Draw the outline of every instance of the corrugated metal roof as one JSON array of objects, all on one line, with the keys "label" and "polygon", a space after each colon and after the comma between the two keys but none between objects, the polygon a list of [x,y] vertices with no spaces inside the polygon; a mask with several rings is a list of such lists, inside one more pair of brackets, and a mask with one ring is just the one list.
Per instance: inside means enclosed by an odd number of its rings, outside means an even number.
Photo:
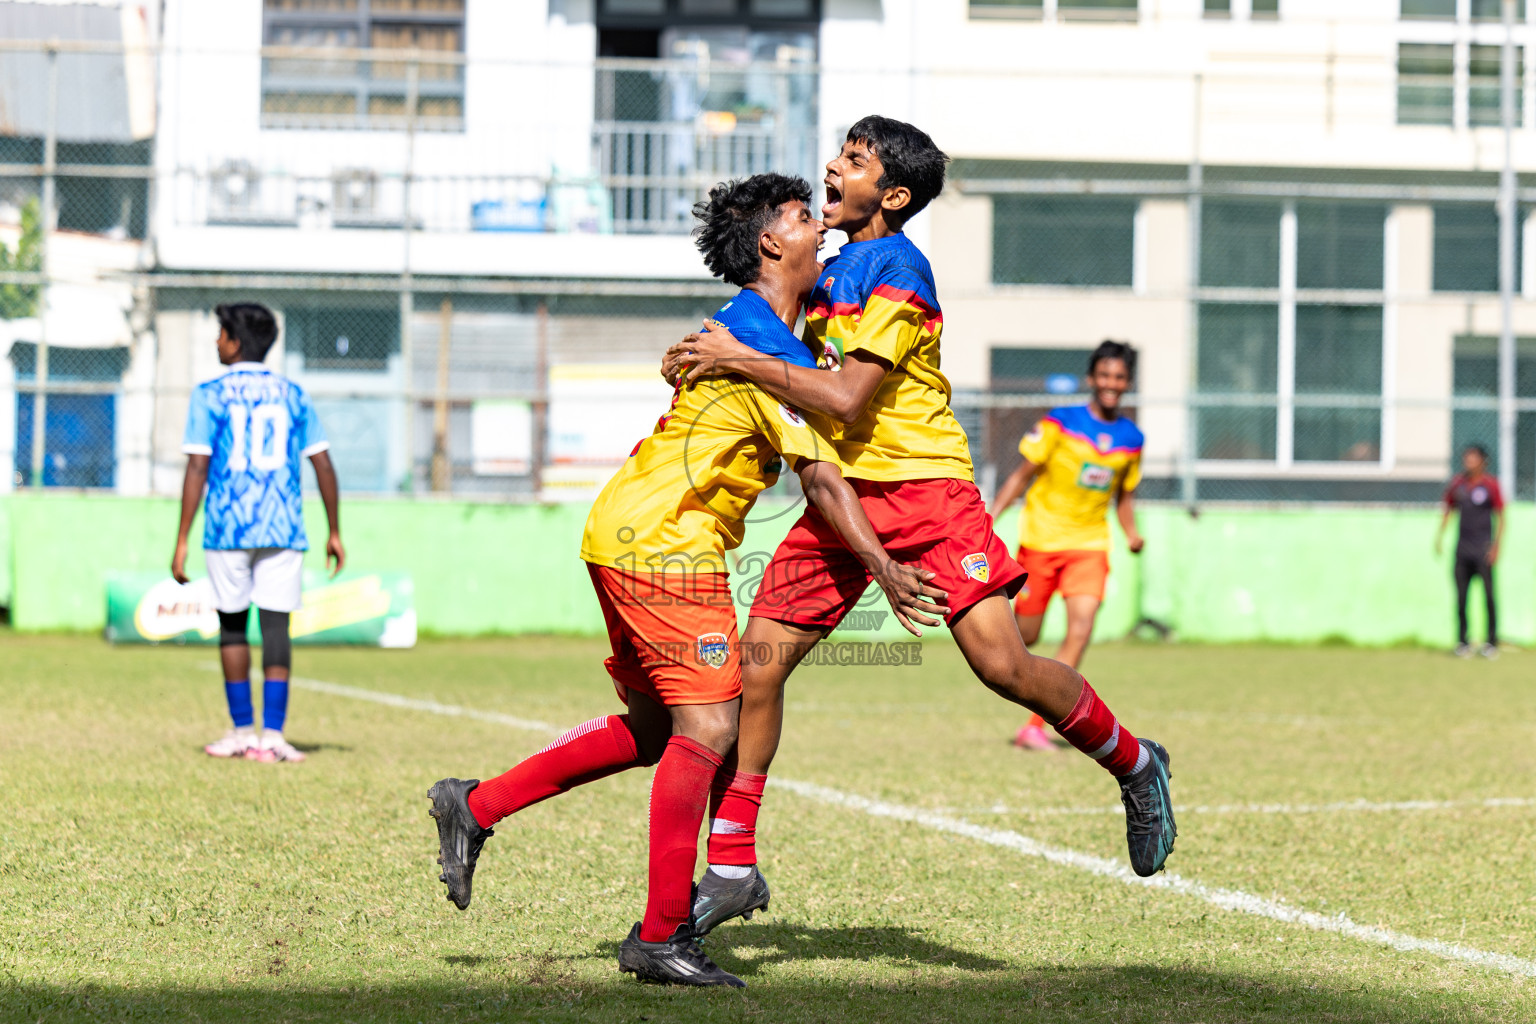
[{"label": "corrugated metal roof", "polygon": [[[127,63],[121,53],[60,53],[58,57],[58,139],[70,142],[128,142],[136,138],[131,114]],[[0,38],[124,43],[124,13],[120,8],[90,4],[24,3],[0,2]],[[39,47],[39,52],[0,51],[0,135],[39,137],[45,135],[48,112],[48,59]],[[147,127],[140,124],[141,137]]]}]

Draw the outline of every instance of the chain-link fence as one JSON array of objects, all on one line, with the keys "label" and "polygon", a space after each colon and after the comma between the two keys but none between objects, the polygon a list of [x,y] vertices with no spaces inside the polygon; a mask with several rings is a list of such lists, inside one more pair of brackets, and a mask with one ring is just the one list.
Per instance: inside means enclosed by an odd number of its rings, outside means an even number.
[{"label": "chain-link fence", "polygon": [[[461,39],[394,51],[271,33],[263,51],[180,52],[104,40],[0,43],[0,270],[0,450],[9,484],[174,494],[181,480],[180,442],[191,388],[217,373],[212,306],[238,298],[268,303],[283,328],[268,364],[299,381],[315,400],[345,490],[366,494],[439,494],[486,500],[580,500],[593,494],[667,406],[659,354],[717,307],[731,290],[703,279],[684,242],[692,206],[715,181],[775,168],[817,179],[845,127],[820,111],[829,73],[791,39],[719,61],[706,50],[683,59],[597,58],[582,65],[465,59]],[[983,484],[1012,471],[1020,437],[1052,406],[1081,401],[1087,352],[1105,336],[1134,342],[1143,356],[1130,408],[1147,435],[1144,497],[1173,501],[1433,501],[1470,442],[1513,469],[1518,496],[1536,497],[1536,261],[1523,258],[1532,229],[1523,204],[1516,219],[1515,364],[1500,369],[1498,183],[1481,169],[1269,168],[1198,162],[974,158],[961,151],[919,235],[936,268],[946,313],[946,366]],[[475,88],[520,98],[518,130],[476,128]],[[957,94],[957,75],[930,74],[903,83],[935,104]],[[233,118],[216,82],[243,79],[256,105],[248,119]],[[1022,97],[1047,79],[1024,72],[973,80]],[[1236,125],[1230,91],[1215,91],[1194,117]],[[1409,125],[1424,104],[1400,99],[1384,116]],[[1161,76],[1157,90],[1203,89],[1199,76]],[[1501,446],[1500,411],[1516,416],[1514,447]],[[1264,80],[1252,74],[1237,83],[1250,95]]]}]

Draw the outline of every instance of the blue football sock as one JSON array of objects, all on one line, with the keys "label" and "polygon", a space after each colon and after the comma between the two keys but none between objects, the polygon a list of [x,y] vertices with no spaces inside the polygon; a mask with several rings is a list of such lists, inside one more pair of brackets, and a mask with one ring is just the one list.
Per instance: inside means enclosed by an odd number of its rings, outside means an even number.
[{"label": "blue football sock", "polygon": [[252,701],[251,685],[249,680],[225,681],[226,696],[229,712],[236,728],[248,728],[254,725],[254,711]]},{"label": "blue football sock", "polygon": [[265,729],[281,733],[285,723],[289,692],[289,681],[267,678],[264,683],[263,706],[263,720]]}]

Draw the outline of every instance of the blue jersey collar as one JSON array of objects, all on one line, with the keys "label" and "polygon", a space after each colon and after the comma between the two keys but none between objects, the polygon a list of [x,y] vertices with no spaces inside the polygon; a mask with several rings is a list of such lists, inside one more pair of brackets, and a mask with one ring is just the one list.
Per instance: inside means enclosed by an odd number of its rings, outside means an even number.
[{"label": "blue jersey collar", "polygon": [[909,242],[903,231],[899,232],[880,238],[867,240],[860,242],[846,242],[839,248],[838,255],[854,251],[886,245],[901,245]]}]

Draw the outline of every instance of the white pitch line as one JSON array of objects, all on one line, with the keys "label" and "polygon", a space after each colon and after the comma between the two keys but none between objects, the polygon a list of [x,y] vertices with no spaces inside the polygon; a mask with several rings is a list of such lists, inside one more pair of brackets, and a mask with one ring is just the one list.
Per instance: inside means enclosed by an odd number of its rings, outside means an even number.
[{"label": "white pitch line", "polygon": [[814,784],[770,777],[768,784],[818,802],[860,811],[871,816],[908,822],[1007,849],[1131,885],[1168,890],[1229,910],[1341,935],[1405,952],[1424,952],[1445,959],[1459,961],[1524,976],[1536,977],[1536,961],[1359,924],[1342,914],[1331,917],[1237,890],[1212,887],[1166,872],[1145,879],[1134,874],[1126,864],[1042,843],[1013,831],[992,829],[934,812],[866,798]]},{"label": "white pitch line", "polygon": [[[1345,812],[1377,813],[1479,808],[1536,807],[1536,798],[1497,798],[1441,801],[1417,800],[1386,802],[1373,802],[1362,799],[1315,804],[1256,804],[1176,805],[1176,813],[1227,815],[1246,814],[1270,815],[1307,814],[1327,814]],[[1032,817],[1057,816],[1124,816],[1124,807],[1117,805],[1062,807],[1010,807],[1002,803],[965,810],[940,809],[941,813],[1012,815]]]},{"label": "white pitch line", "polygon": [[[1049,845],[1012,831],[988,828],[935,812],[863,797],[811,783],[770,776],[768,784],[816,802],[862,812],[870,816],[907,822],[1013,851],[1126,884],[1171,891],[1228,910],[1331,933],[1404,952],[1418,952],[1520,976],[1536,977],[1536,961],[1360,924],[1341,914],[1331,917],[1237,890],[1211,887],[1165,871],[1148,879],[1137,876],[1122,862]],[[393,694],[296,677],[292,685],[310,691],[446,716],[468,718],[546,734],[561,731],[549,723]]]},{"label": "white pitch line", "polygon": [[562,731],[559,727],[543,722],[491,711],[483,711],[461,706],[409,698],[399,695],[353,687],[300,677],[292,677],[291,685],[297,688],[337,696],[367,701],[394,707],[453,717],[459,717],[499,724],[526,731],[557,734]]}]

